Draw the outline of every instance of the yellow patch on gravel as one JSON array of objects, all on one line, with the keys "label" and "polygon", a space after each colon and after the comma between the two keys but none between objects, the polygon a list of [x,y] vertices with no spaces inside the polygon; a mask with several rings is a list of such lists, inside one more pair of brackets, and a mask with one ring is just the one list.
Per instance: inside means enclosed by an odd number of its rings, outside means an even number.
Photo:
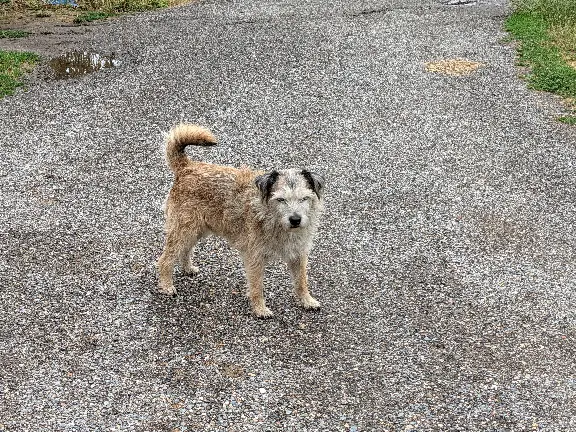
[{"label": "yellow patch on gravel", "polygon": [[483,63],[473,61],[464,59],[445,59],[426,63],[426,71],[431,72],[455,76],[468,75],[470,74],[479,68],[485,66]]}]

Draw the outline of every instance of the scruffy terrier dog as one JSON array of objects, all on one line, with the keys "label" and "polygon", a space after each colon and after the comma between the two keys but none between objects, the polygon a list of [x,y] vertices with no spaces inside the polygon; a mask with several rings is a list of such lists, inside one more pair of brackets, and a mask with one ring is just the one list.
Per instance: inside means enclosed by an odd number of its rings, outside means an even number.
[{"label": "scruffy terrier dog", "polygon": [[168,165],[175,175],[174,184],[167,198],[165,207],[166,221],[166,238],[164,250],[158,262],[160,292],[170,295],[176,295],[173,283],[173,269],[177,262],[185,273],[196,273],[199,269],[193,264],[192,255],[194,246],[198,240],[210,234],[215,234],[227,239],[230,244],[239,250],[244,263],[248,282],[248,294],[254,314],[259,317],[271,317],[272,313],[265,303],[263,292],[264,267],[269,260],[281,260],[286,262],[291,273],[295,292],[302,306],[307,309],[317,309],[321,304],[309,294],[307,279],[307,259],[318,224],[318,220],[323,208],[323,193],[324,179],[319,175],[306,170],[292,169],[267,172],[256,172],[246,168],[238,169],[190,160],[183,151],[187,145],[204,146],[215,145],[217,141],[209,130],[196,125],[182,124],[170,130],[166,143],[166,157]]}]

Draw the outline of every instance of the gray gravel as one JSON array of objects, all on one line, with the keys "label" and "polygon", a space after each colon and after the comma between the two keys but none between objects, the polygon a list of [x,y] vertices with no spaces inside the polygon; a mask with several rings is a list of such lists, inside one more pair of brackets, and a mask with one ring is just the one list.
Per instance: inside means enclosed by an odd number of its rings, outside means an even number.
[{"label": "gray gravel", "polygon": [[[39,80],[18,95],[0,100],[0,375],[0,430],[17,431],[561,431],[576,430],[576,304],[575,277],[576,130],[553,120],[563,107],[555,97],[527,90],[515,64],[515,52],[501,27],[509,6],[501,0],[449,5],[442,1],[358,0],[210,0],[172,9],[125,17],[93,26],[80,48],[119,55],[121,66],[71,81]],[[163,240],[161,204],[172,180],[161,155],[162,132],[182,119],[209,125],[221,139],[221,146],[196,152],[204,161],[267,168],[305,165],[327,177],[327,213],[310,264],[311,289],[324,306],[318,314],[300,310],[290,292],[288,274],[280,264],[270,266],[266,274],[267,299],[276,316],[267,322],[250,317],[240,257],[219,239],[208,239],[199,246],[200,275],[175,278],[180,295],[176,300],[156,294],[155,263]],[[425,72],[426,61],[463,57],[486,65],[469,77],[451,77]]]}]

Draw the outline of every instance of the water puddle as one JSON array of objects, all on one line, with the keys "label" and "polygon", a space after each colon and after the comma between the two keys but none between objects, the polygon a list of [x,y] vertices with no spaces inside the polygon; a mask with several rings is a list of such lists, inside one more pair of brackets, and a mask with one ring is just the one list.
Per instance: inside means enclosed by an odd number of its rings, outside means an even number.
[{"label": "water puddle", "polygon": [[106,55],[90,52],[70,52],[64,54],[59,57],[50,60],[49,64],[53,71],[57,79],[63,79],[77,77],[106,68],[119,66],[120,61],[115,58],[115,54]]}]

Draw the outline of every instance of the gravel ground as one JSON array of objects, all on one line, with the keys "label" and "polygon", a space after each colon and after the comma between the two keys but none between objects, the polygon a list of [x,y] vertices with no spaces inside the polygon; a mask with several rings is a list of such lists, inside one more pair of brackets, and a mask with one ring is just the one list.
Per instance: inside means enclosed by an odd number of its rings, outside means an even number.
[{"label": "gravel ground", "polygon": [[[75,80],[37,81],[26,91],[0,101],[0,377],[0,431],[576,431],[575,293],[576,203],[576,130],[553,119],[563,108],[555,97],[527,90],[515,64],[515,52],[501,27],[509,5],[499,0],[453,5],[435,0],[208,0],[172,9],[120,18],[94,26],[80,48],[117,54],[122,65]],[[155,265],[163,241],[161,204],[172,180],[161,154],[162,132],[182,119],[206,124],[221,138],[220,146],[196,152],[203,161],[263,168],[306,165],[327,177],[326,214],[310,263],[312,291],[325,307],[317,313],[300,310],[291,294],[286,269],[280,264],[269,266],[266,277],[267,299],[276,316],[268,321],[253,319],[244,295],[245,279],[239,256],[219,239],[206,239],[197,250],[201,274],[175,278],[181,296],[174,299],[157,295]],[[485,65],[469,76],[449,76],[426,72],[425,62],[462,57]]]}]

